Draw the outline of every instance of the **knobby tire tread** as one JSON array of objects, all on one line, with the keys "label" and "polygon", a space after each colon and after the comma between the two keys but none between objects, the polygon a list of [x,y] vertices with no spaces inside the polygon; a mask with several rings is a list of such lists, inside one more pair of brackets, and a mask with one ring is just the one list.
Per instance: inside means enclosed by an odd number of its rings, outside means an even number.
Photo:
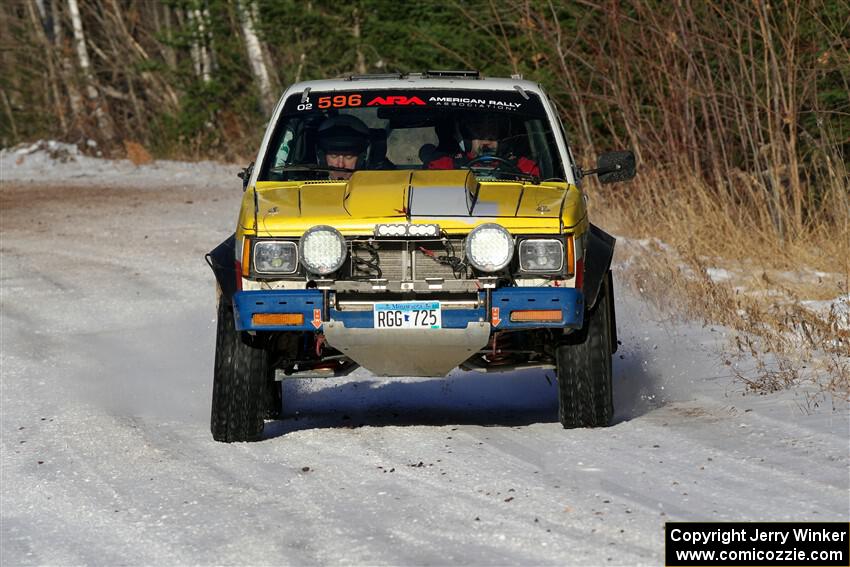
[{"label": "knobby tire tread", "polygon": [[611,279],[606,277],[597,305],[586,316],[585,328],[578,332],[571,343],[558,346],[557,353],[559,403],[559,420],[565,428],[594,427],[601,427],[609,425],[613,416],[612,389],[611,385],[612,371],[611,319],[609,303],[611,294],[607,292]]},{"label": "knobby tire tread", "polygon": [[211,431],[215,441],[228,442],[252,441],[261,438],[263,427],[263,419],[267,404],[266,380],[269,373],[269,358],[266,350],[253,348],[244,342],[240,332],[236,331],[232,306],[222,301],[219,303],[211,417]]}]

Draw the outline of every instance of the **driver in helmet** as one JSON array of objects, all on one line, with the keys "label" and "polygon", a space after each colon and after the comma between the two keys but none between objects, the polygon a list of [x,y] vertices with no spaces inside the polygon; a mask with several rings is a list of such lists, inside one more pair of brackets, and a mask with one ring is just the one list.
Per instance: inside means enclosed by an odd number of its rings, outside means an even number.
[{"label": "driver in helmet", "polygon": [[[540,176],[540,170],[537,164],[532,160],[523,156],[518,157],[509,152],[500,151],[502,136],[498,117],[491,113],[473,115],[460,124],[463,139],[463,150],[453,155],[434,155],[426,164],[426,169],[456,169],[465,167],[474,162],[474,167],[498,169],[501,163],[507,162],[521,172],[529,175]],[[492,155],[492,159],[487,158]]]},{"label": "driver in helmet", "polygon": [[370,132],[366,124],[354,116],[341,114],[327,119],[318,127],[317,152],[318,165],[336,168],[343,168],[350,171],[329,171],[330,179],[339,179],[346,180],[350,178],[354,170],[360,169],[365,166],[370,140]]}]

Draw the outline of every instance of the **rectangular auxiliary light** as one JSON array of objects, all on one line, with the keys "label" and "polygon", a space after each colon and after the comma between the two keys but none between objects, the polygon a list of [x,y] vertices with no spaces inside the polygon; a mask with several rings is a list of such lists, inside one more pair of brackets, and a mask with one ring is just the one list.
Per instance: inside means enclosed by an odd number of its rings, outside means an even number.
[{"label": "rectangular auxiliary light", "polygon": [[304,317],[303,313],[255,313],[252,317],[252,323],[256,326],[299,326],[303,325]]},{"label": "rectangular auxiliary light", "polygon": [[562,314],[561,310],[518,310],[511,312],[510,317],[511,322],[558,322],[562,321]]},{"label": "rectangular auxiliary light", "polygon": [[409,237],[413,238],[422,237],[438,237],[441,232],[440,226],[436,224],[416,224],[399,223],[395,224],[376,224],[374,230],[374,235],[381,238],[396,237]]}]

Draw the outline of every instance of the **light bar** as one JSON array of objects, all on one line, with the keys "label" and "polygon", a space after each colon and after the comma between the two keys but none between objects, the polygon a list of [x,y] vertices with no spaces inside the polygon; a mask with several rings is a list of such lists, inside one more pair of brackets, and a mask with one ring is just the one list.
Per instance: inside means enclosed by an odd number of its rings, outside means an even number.
[{"label": "light bar", "polygon": [[562,310],[519,310],[517,311],[512,311],[510,315],[511,322],[558,322],[562,321]]},{"label": "light bar", "polygon": [[256,313],[252,315],[252,324],[258,326],[299,326],[303,325],[304,317],[303,313]]},{"label": "light bar", "polygon": [[441,231],[440,226],[436,224],[400,224],[379,224],[375,225],[374,234],[377,237],[436,237],[440,235]]}]

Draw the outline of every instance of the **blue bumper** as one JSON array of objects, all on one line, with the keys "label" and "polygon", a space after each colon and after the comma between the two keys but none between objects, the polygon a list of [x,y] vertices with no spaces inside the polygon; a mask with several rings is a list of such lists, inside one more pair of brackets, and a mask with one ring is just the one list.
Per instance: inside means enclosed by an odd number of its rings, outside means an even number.
[{"label": "blue bumper", "polygon": [[[543,328],[579,328],[583,325],[584,302],[583,292],[572,288],[544,287],[511,287],[492,290],[490,314],[482,307],[471,309],[442,309],[442,328],[465,329],[470,322],[490,322],[494,330],[513,330]],[[325,308],[323,291],[312,290],[299,290],[236,291],[233,297],[237,329],[255,331],[321,331]],[[327,318],[343,322],[346,328],[373,328],[373,311],[340,311],[330,307],[327,311]],[[561,310],[561,320],[556,322],[511,322],[511,312],[522,310]],[[301,314],[303,323],[299,325],[256,325],[253,316],[258,314]],[[482,290],[479,294],[480,303],[485,305],[486,295]]]}]

